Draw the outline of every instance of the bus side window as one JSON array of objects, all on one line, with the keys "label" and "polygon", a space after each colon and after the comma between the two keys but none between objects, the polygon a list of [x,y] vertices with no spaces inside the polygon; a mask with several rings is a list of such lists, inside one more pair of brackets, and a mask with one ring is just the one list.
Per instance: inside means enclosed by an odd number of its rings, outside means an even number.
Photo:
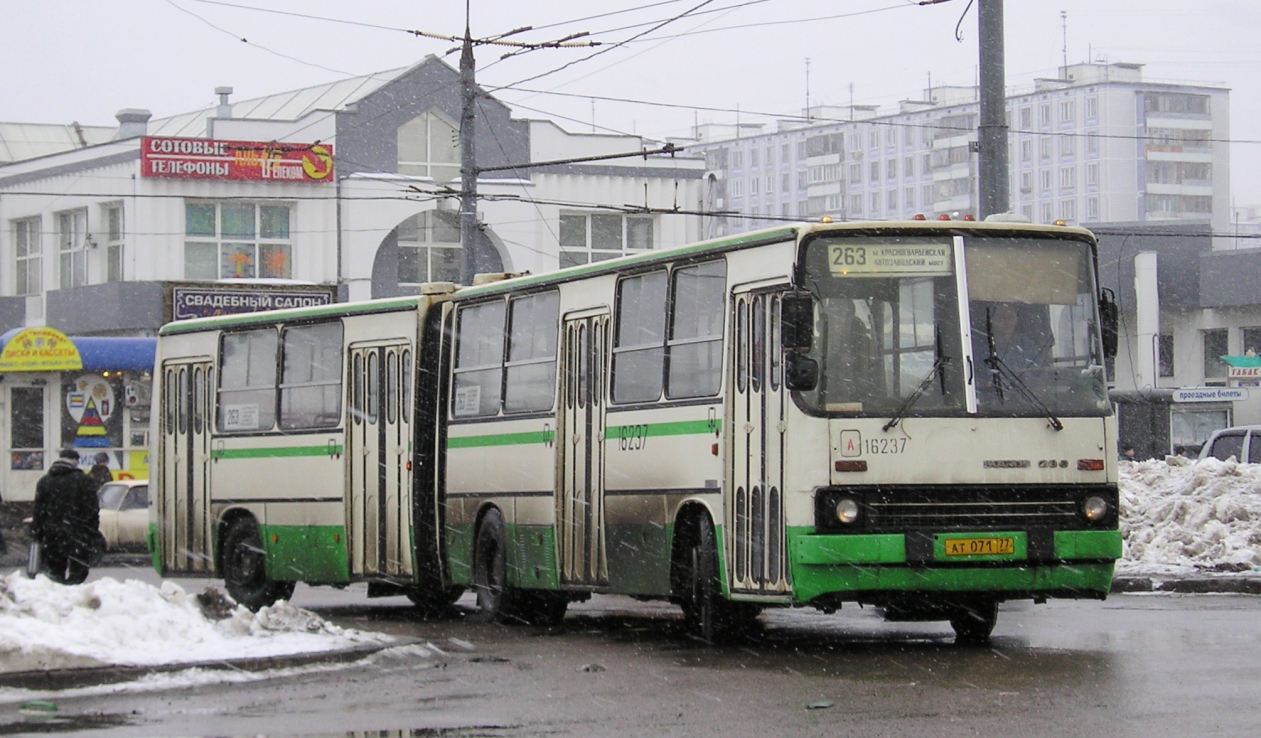
[{"label": "bus side window", "polygon": [[558,325],[559,321],[559,294],[555,291],[511,300],[509,315],[509,341],[505,380],[504,407],[505,413],[549,410],[554,405]]},{"label": "bus side window", "polygon": [[401,363],[401,373],[400,382],[402,394],[401,405],[401,416],[402,422],[409,422],[411,415],[411,400],[412,396],[411,379],[411,351],[405,349],[401,354],[400,365]]},{"label": "bus side window", "polygon": [[670,398],[704,397],[716,394],[720,390],[726,287],[726,261],[716,261],[674,270],[672,290],[666,395]]},{"label": "bus side window", "polygon": [[[271,328],[226,334],[221,339],[220,380],[217,406],[217,422],[219,431],[260,431],[272,429],[275,423],[276,401],[276,386],[279,342],[277,332]],[[181,397],[187,396],[181,391]]]},{"label": "bus side window", "polygon": [[457,341],[452,410],[453,417],[489,416],[498,414],[501,403],[503,373],[506,302],[501,300],[461,308],[458,315]]},{"label": "bus side window", "polygon": [[354,356],[352,381],[352,415],[356,424],[362,423],[364,407],[363,402],[363,355],[358,353]]},{"label": "bus side window", "polygon": [[621,280],[617,285],[617,329],[613,352],[612,381],[612,398],[614,402],[641,402],[658,400],[662,393],[665,346],[667,280],[664,270]]},{"label": "bus side window", "polygon": [[321,324],[284,329],[282,346],[283,352],[280,388],[280,427],[287,430],[337,426],[340,421],[342,388],[342,328],[340,322]]}]

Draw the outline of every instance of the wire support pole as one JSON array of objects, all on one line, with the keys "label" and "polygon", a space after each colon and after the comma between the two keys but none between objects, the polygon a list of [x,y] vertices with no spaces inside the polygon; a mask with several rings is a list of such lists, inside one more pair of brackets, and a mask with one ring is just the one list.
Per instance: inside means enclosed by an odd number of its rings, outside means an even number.
[{"label": "wire support pole", "polygon": [[978,135],[979,218],[1009,211],[1008,135],[1006,117],[1003,0],[978,0],[980,97],[980,117]]},{"label": "wire support pole", "polygon": [[459,134],[461,154],[460,232],[461,236],[461,261],[460,280],[462,285],[470,285],[477,271],[479,242],[477,220],[477,162],[475,148],[475,103],[476,97],[475,64],[471,31],[466,23],[459,69],[462,101]]}]

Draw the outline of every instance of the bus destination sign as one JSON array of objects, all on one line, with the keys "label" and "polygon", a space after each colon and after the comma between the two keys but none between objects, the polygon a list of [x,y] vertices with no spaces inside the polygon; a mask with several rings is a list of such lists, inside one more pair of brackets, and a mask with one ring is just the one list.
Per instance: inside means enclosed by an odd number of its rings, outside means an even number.
[{"label": "bus destination sign", "polygon": [[829,265],[834,276],[939,275],[952,273],[952,261],[951,246],[944,244],[923,243],[913,244],[868,244],[840,241],[829,245]]}]

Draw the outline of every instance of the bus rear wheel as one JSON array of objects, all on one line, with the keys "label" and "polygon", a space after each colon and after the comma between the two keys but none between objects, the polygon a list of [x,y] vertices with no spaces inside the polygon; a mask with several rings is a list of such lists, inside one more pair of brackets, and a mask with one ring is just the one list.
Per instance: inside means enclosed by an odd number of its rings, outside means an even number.
[{"label": "bus rear wheel", "polygon": [[980,600],[963,605],[950,617],[950,623],[956,635],[956,643],[963,645],[983,645],[989,643],[990,637],[996,624],[998,609],[998,601],[990,600]]},{"label": "bus rear wheel", "polygon": [[222,553],[223,571],[226,589],[235,601],[253,611],[257,611],[282,599],[288,599],[294,591],[295,583],[270,580],[266,575],[266,556],[257,522],[252,517],[238,518],[230,524],[224,537]]}]

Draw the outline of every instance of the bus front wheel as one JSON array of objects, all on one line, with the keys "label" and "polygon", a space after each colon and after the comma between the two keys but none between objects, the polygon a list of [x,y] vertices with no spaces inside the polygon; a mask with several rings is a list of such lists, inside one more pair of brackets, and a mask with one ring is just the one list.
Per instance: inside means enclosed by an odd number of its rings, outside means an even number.
[{"label": "bus front wheel", "polygon": [[257,611],[282,599],[288,599],[294,591],[295,583],[271,580],[266,577],[266,556],[258,525],[252,518],[244,517],[236,520],[230,524],[224,537],[223,550],[223,562],[225,586],[230,596],[238,603],[253,611]]},{"label": "bus front wheel", "polygon": [[998,609],[998,601],[990,600],[981,600],[963,605],[951,616],[950,623],[956,635],[956,643],[963,645],[983,645],[989,642],[993,630],[996,624]]},{"label": "bus front wheel", "polygon": [[718,547],[714,528],[708,517],[703,517],[697,524],[695,541],[690,553],[688,588],[683,603],[686,624],[691,635],[708,644],[720,643],[740,636],[751,630],[758,611],[756,607],[748,603],[727,601],[723,595],[718,560]]}]

